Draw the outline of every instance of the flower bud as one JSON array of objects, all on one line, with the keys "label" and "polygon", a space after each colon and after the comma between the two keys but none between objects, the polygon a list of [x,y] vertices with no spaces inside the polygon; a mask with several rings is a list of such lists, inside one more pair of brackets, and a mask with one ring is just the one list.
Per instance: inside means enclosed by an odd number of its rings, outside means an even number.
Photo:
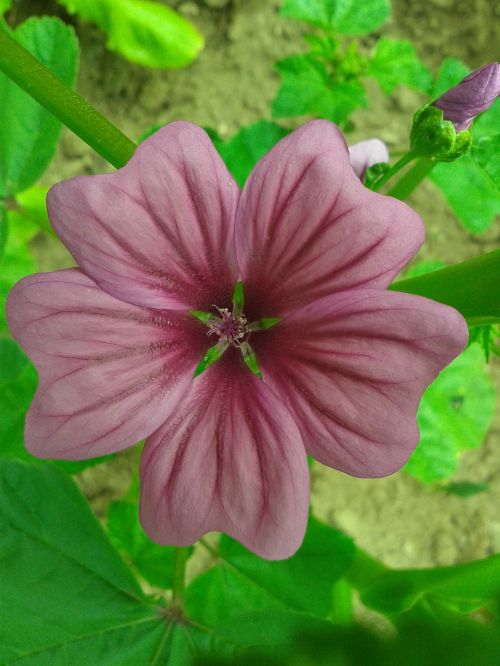
[{"label": "flower bud", "polygon": [[376,164],[389,162],[389,157],[387,149],[384,143],[378,139],[371,139],[362,141],[348,147],[351,165],[358,178],[363,181],[368,168]]},{"label": "flower bud", "polygon": [[492,63],[482,67],[466,76],[461,82],[449,90],[436,100],[433,105],[443,111],[443,119],[451,121],[458,132],[468,129],[477,115],[487,109],[500,94],[500,63]]},{"label": "flower bud", "polygon": [[417,155],[423,156],[441,161],[453,161],[469,151],[472,141],[472,136],[469,129],[458,133],[451,121],[443,119],[443,111],[432,105],[426,105],[415,113],[411,130],[410,141],[411,151]]}]

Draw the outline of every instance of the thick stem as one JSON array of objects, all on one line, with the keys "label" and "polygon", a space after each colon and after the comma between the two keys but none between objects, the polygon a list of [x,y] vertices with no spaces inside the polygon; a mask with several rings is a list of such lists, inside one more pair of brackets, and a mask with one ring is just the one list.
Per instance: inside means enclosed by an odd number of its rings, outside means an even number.
[{"label": "thick stem", "polygon": [[184,596],[185,582],[185,573],[188,554],[188,547],[176,547],[175,550],[173,568],[173,593],[172,602],[175,607],[182,609]]},{"label": "thick stem", "polygon": [[136,149],[136,145],[111,123],[35,58],[11,36],[5,26],[0,26],[0,70],[49,111],[112,165],[118,168],[126,164]]},{"label": "thick stem", "polygon": [[436,164],[436,162],[426,158],[422,158],[408,171],[394,187],[389,190],[388,194],[398,199],[403,200],[407,198],[428,174]]},{"label": "thick stem", "polygon": [[375,191],[377,191],[387,182],[403,168],[416,157],[411,151],[404,155],[377,181],[373,184],[372,189]]}]

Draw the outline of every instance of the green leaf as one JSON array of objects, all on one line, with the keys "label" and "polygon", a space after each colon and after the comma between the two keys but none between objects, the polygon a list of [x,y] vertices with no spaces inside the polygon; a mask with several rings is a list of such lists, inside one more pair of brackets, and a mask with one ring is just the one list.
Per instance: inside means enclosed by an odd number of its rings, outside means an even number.
[{"label": "green leaf", "polygon": [[1,263],[3,256],[7,240],[7,212],[4,206],[2,201],[0,199],[0,263]]},{"label": "green leaf", "polygon": [[413,89],[426,92],[430,90],[432,83],[432,78],[429,70],[419,59],[412,43],[405,40],[395,40],[383,37],[377,43],[373,57],[368,66],[367,74],[375,78],[385,93],[390,94],[399,84],[403,84]]},{"label": "green leaf", "polygon": [[18,345],[12,340],[4,338],[0,338],[0,387],[4,384],[12,382],[18,379],[22,372],[29,365],[29,360]]},{"label": "green leaf", "polygon": [[[30,186],[41,176],[54,154],[61,127],[61,123],[4,75],[0,73],[0,98],[2,102],[0,109],[0,144],[3,148],[0,152],[0,196],[8,197]],[[45,17],[41,18],[32,17],[17,28],[13,33],[16,40],[68,85],[72,86],[76,77],[78,57],[78,45],[73,29],[58,19]]]},{"label": "green leaf", "polygon": [[443,492],[460,497],[467,498],[489,490],[489,484],[466,481],[458,481],[456,482],[451,482],[442,488]]},{"label": "green leaf", "polygon": [[77,13],[84,19],[95,23],[107,36],[107,47],[132,62],[146,67],[159,68],[177,68],[186,66],[195,59],[203,47],[204,41],[202,36],[193,25],[172,9],[162,4],[148,0],[58,0],[71,13]]},{"label": "green leaf", "polygon": [[487,169],[475,157],[474,152],[449,163],[438,163],[429,174],[430,179],[442,191],[454,213],[468,231],[477,234],[485,232],[491,225],[495,217],[500,211],[500,192]]},{"label": "green leaf", "polygon": [[1,16],[7,12],[11,7],[13,2],[13,0],[0,0],[0,16]]},{"label": "green leaf", "polygon": [[6,217],[7,238],[3,256],[0,260],[0,333],[7,332],[7,327],[5,316],[5,304],[8,293],[14,284],[22,278],[36,271],[36,264],[29,248],[29,243],[38,232],[38,227],[30,220],[25,218],[17,212],[9,210]]},{"label": "green leaf", "polygon": [[442,261],[433,259],[419,261],[411,265],[405,273],[405,278],[411,278],[426,274],[440,269],[445,267],[445,265]]},{"label": "green leaf", "polygon": [[63,473],[51,467],[0,459],[0,616],[9,620],[0,624],[0,662],[27,666],[88,666],[94,664],[129,666],[148,664],[189,665],[196,655],[210,652],[220,645],[229,645],[213,634],[192,626],[186,621],[179,622],[167,609],[153,605],[142,593],[136,581],[115,550],[74,483]]},{"label": "green leaf", "polygon": [[249,126],[243,128],[228,141],[224,142],[212,134],[214,144],[232,175],[242,188],[250,172],[260,158],[264,156],[278,141],[288,134],[288,130],[268,121],[261,120]]},{"label": "green leaf", "polygon": [[311,517],[303,545],[295,555],[287,560],[276,562],[271,562],[261,559],[227,536],[222,536],[219,555],[220,562],[193,582],[186,591],[186,606],[191,616],[210,625],[214,625],[237,613],[268,609],[291,609],[326,617],[332,607],[332,588],[334,583],[341,578],[350,565],[354,550],[352,540],[339,531],[325,525]]},{"label": "green leaf", "polygon": [[483,354],[477,345],[470,347],[449,365],[428,388],[424,394],[417,416],[421,435],[419,444],[403,469],[422,482],[429,482],[449,478],[455,471],[461,451],[478,447],[482,442],[487,432],[494,413],[495,397],[494,387],[484,369]]},{"label": "green leaf", "polygon": [[467,612],[483,607],[487,602],[498,598],[500,594],[500,554],[485,559],[459,565],[429,569],[391,571],[383,574],[369,587],[362,591],[361,599],[364,604],[382,613],[398,614],[408,610],[419,601],[433,602],[452,609]]},{"label": "green leaf", "polygon": [[470,153],[453,162],[437,164],[429,174],[430,179],[439,187],[457,217],[467,230],[473,233],[482,233],[488,229],[500,211],[500,100],[497,101],[475,121],[472,129],[473,143]]},{"label": "green leaf", "polygon": [[46,205],[46,199],[49,187],[40,185],[35,185],[30,188],[16,195],[16,202],[17,210],[24,218],[29,220],[38,226],[43,231],[55,237],[55,234],[49,222]]},{"label": "green leaf", "polygon": [[470,68],[461,61],[455,58],[445,58],[442,62],[430,92],[431,99],[435,100],[447,91],[456,85],[470,72]]},{"label": "green leaf", "polygon": [[367,102],[365,92],[360,82],[356,80],[349,81],[329,82],[327,72],[322,64],[309,55],[298,55],[282,60],[276,65],[282,76],[282,82],[272,106],[273,117],[290,117],[308,114],[341,123],[358,107],[367,107]]},{"label": "green leaf", "polygon": [[135,571],[152,585],[161,588],[172,588],[172,574],[175,548],[171,546],[161,546],[151,541],[141,528],[138,518],[138,509],[136,504],[126,501],[117,501],[110,504],[108,511],[108,532],[112,542],[121,553],[129,565]]},{"label": "green leaf", "polygon": [[417,277],[398,281],[390,285],[391,290],[400,291],[420,295],[454,307],[464,316],[470,326],[500,323],[500,294],[498,288],[498,276],[500,272],[500,250],[496,250],[470,260]]},{"label": "green leaf", "polygon": [[284,0],[283,7],[281,11],[282,16],[304,21],[328,31],[354,36],[367,34],[376,30],[390,17],[390,0],[365,0],[361,3],[356,0]]}]

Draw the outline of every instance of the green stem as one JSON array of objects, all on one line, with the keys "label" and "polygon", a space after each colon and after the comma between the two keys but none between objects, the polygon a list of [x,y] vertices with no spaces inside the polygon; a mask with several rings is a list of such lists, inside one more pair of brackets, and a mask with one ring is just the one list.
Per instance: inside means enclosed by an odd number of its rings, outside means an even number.
[{"label": "green stem", "polygon": [[0,70],[49,111],[112,165],[118,168],[126,164],[136,149],[136,145],[111,123],[35,58],[13,38],[5,25],[0,25]]},{"label": "green stem", "polygon": [[407,198],[435,166],[436,162],[426,158],[422,158],[408,171],[394,187],[389,190],[388,194],[398,199],[403,200]]},{"label": "green stem", "polygon": [[415,154],[410,151],[404,155],[377,181],[373,185],[372,190],[377,191],[387,182],[403,168],[410,162],[416,158]]},{"label": "green stem", "polygon": [[185,573],[188,554],[188,547],[176,547],[175,550],[173,568],[173,594],[172,601],[174,606],[181,609],[183,605],[185,582]]}]

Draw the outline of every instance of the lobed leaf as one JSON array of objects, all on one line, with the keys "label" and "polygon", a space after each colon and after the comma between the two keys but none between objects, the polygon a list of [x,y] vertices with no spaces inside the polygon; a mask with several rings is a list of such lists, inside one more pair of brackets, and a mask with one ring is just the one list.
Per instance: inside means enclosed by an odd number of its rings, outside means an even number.
[{"label": "lobed leaf", "polygon": [[347,571],[354,553],[354,546],[350,538],[339,531],[323,524],[311,517],[303,545],[295,555],[287,560],[274,562],[264,560],[251,553],[237,542],[223,535],[221,539],[219,556],[220,562],[195,580],[186,591],[186,607],[193,618],[210,625],[214,625],[226,620],[238,609],[238,613],[266,610],[291,610],[326,617],[330,611],[332,604],[332,587]]},{"label": "lobed leaf", "polygon": [[107,36],[107,47],[134,63],[147,67],[158,68],[177,68],[186,66],[196,58],[204,44],[203,38],[193,25],[168,6],[149,0],[58,0],[71,13],[77,13],[84,19],[95,23]]},{"label": "lobed leaf", "polygon": [[[61,127],[61,123],[6,76],[0,73],[0,98],[2,102],[0,109],[0,144],[3,148],[0,152],[0,197],[9,197],[29,187],[41,176],[52,158],[55,151]],[[31,17],[12,32],[16,40],[68,85],[72,86],[76,77],[78,58],[78,44],[73,29],[58,19],[45,17],[39,18]]]},{"label": "lobed leaf", "polygon": [[281,15],[290,18],[307,22],[324,30],[351,36],[357,36],[367,34],[376,30],[390,17],[390,0],[365,0],[361,3],[356,0],[284,0]]},{"label": "lobed leaf", "polygon": [[377,43],[372,59],[369,64],[367,74],[375,78],[385,93],[390,94],[399,84],[403,84],[413,89],[426,92],[430,90],[432,83],[431,73],[418,57],[412,43],[406,40],[396,40],[383,37]]}]

